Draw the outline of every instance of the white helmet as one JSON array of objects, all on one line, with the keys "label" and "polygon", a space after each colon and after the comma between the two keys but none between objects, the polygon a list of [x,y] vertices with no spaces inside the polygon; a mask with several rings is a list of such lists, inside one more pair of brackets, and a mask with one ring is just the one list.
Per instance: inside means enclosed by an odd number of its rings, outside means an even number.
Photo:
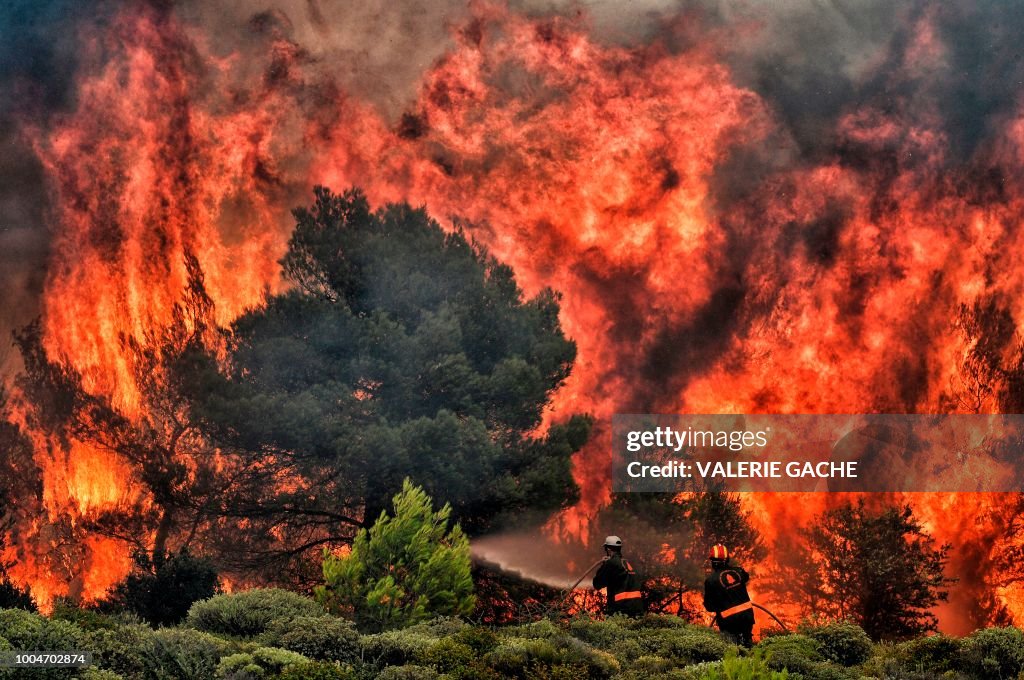
[{"label": "white helmet", "polygon": [[611,547],[622,548],[622,540],[617,536],[611,535],[606,537],[604,544],[605,547]]}]

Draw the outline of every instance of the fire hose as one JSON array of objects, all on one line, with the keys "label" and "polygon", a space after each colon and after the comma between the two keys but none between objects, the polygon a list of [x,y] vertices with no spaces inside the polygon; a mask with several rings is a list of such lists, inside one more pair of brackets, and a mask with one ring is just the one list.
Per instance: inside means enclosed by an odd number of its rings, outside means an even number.
[{"label": "fire hose", "polygon": [[586,571],[582,573],[578,580],[570,586],[563,597],[555,604],[551,606],[544,612],[544,616],[546,616],[553,611],[560,608],[564,604],[587,575],[591,573],[596,568],[602,564],[606,559],[602,558],[589,567]]},{"label": "fire hose", "polygon": [[[551,606],[544,612],[544,617],[553,611],[560,608],[572,594],[579,585],[592,571],[603,563],[606,559],[602,558],[596,562],[583,572],[577,581],[570,586],[563,597],[555,604]],[[786,632],[790,632],[789,628],[772,612],[765,607],[757,603],[751,602],[752,606],[766,613]]]},{"label": "fire hose", "polygon": [[786,632],[790,632],[789,628],[773,613],[769,610],[763,606],[757,603],[751,602],[752,606],[759,609],[767,614]]}]

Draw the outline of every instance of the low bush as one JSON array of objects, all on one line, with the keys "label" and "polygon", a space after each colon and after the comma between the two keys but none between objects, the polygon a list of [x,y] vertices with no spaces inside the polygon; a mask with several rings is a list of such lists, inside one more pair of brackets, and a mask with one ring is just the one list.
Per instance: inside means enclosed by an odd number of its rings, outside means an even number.
[{"label": "low bush", "polygon": [[461,619],[452,617],[442,616],[404,628],[405,631],[437,637],[451,636],[471,626]]},{"label": "low bush", "polygon": [[93,609],[86,609],[62,600],[54,601],[53,609],[50,615],[50,620],[62,620],[75,624],[84,631],[88,632],[102,629],[109,630],[115,629],[122,622],[113,617]]},{"label": "low bush", "polygon": [[152,656],[155,643],[154,631],[146,625],[123,625],[109,629],[100,629],[92,631],[87,635],[86,648],[92,651],[94,663],[98,666],[118,673],[128,680],[141,680],[146,676],[149,660]]},{"label": "low bush", "polygon": [[507,631],[510,635],[532,639],[548,639],[565,635],[566,630],[547,619],[543,619],[538,621],[523,625],[508,628]]},{"label": "low bush", "polygon": [[412,665],[403,665],[401,666],[393,666],[386,668],[376,676],[376,680],[437,680],[439,676],[438,672],[432,668],[426,666]]},{"label": "low bush", "polygon": [[684,619],[677,616],[658,614],[649,614],[638,619],[633,619],[621,616],[612,617],[611,621],[615,621],[620,626],[631,630],[640,629],[684,628],[691,628],[695,627]]},{"label": "low bush", "polygon": [[112,671],[93,667],[89,667],[82,671],[79,677],[82,680],[126,680],[122,676]]},{"label": "low bush", "polygon": [[687,666],[674,672],[678,675],[679,680],[705,680],[711,674],[719,671],[723,665],[723,661],[714,661],[712,662],[704,662]]},{"label": "low bush", "polygon": [[761,650],[757,650],[753,655],[745,657],[739,657],[735,652],[731,652],[722,660],[721,664],[708,668],[706,673],[702,675],[702,680],[787,680],[790,676],[788,671],[784,670],[780,671],[772,670],[765,661],[764,654]]},{"label": "low bush", "polygon": [[944,635],[939,634],[902,642],[895,646],[892,655],[902,668],[914,672],[938,675],[956,670],[960,656],[961,640]]},{"label": "low bush", "polygon": [[[25,610],[17,609],[0,610],[0,639],[4,640],[9,649],[25,651],[82,650],[87,636],[79,627],[72,623],[61,620],[51,620]],[[63,678],[67,677],[67,669],[56,668],[33,671],[32,677],[44,680]],[[22,671],[13,669],[1,671],[0,677],[18,678]]]},{"label": "low bush", "polygon": [[297,616],[277,619],[270,623],[260,640],[264,645],[281,648],[302,654],[311,659],[344,662],[352,662],[360,657],[360,638],[352,623],[335,617],[324,617]]},{"label": "low bush", "polygon": [[765,637],[750,654],[727,642],[713,630],[665,617],[600,621],[582,618],[560,624],[550,621],[500,628],[476,626],[450,619],[422,623],[405,630],[360,636],[349,622],[327,615],[290,615],[270,620],[259,635],[237,635],[238,627],[216,634],[185,627],[159,629],[58,604],[52,618],[21,610],[0,610],[0,649],[78,649],[92,652],[94,666],[86,671],[46,670],[28,675],[16,669],[0,669],[0,680],[77,677],[100,680],[371,680],[375,678],[422,680],[592,680],[780,680],[987,680],[1024,678],[1024,633],[1015,628],[983,629],[962,640],[938,635],[898,643],[866,644],[861,630],[847,624],[803,626],[800,633]]},{"label": "low bush", "polygon": [[992,628],[977,631],[963,640],[960,647],[960,670],[972,677],[982,680],[1001,680],[1005,678],[1016,678],[1024,669],[1024,635],[1019,629],[1012,627]]},{"label": "low bush", "polygon": [[644,636],[644,640],[654,654],[671,659],[681,664],[693,664],[708,661],[722,660],[730,650],[735,650],[736,646],[727,642],[716,632],[709,628],[688,625],[680,627],[666,627],[657,629]]},{"label": "low bush", "polygon": [[483,654],[495,648],[499,644],[499,639],[496,633],[489,628],[483,627],[466,626],[453,636],[454,640],[469,647],[477,654]]},{"label": "low bush", "polygon": [[820,644],[819,650],[823,658],[847,667],[861,664],[871,656],[873,648],[873,643],[863,629],[853,623],[832,623],[824,625],[804,628],[800,631]]},{"label": "low bush", "polygon": [[363,660],[380,668],[388,666],[400,666],[414,663],[430,647],[436,642],[437,638],[425,634],[406,631],[390,631],[382,633],[368,635],[361,638]]},{"label": "low bush", "polygon": [[209,634],[188,628],[170,628],[157,630],[153,633],[152,644],[146,649],[144,663],[145,669],[144,678],[175,678],[175,680],[209,680],[214,677],[221,658],[237,650],[229,642]]},{"label": "low bush", "polygon": [[281,673],[278,680],[349,680],[354,677],[352,671],[348,668],[332,662],[312,661],[304,665],[286,667]]},{"label": "low bush", "polygon": [[613,617],[608,620],[600,621],[585,616],[573,619],[570,623],[569,631],[574,637],[607,651],[621,641],[635,638],[637,634],[617,620],[621,617]]},{"label": "low bush", "polygon": [[278,676],[287,669],[294,671],[304,668],[310,664],[310,659],[300,654],[283,649],[267,647],[259,647],[249,652],[232,654],[221,659],[216,669],[216,677],[228,680],[259,680]]},{"label": "low bush", "polygon": [[555,673],[555,667],[561,668],[556,672],[573,674],[578,670],[583,673],[583,677],[604,678],[610,677],[620,669],[618,661],[609,654],[592,648],[577,639],[563,635],[557,638],[546,639],[507,638],[496,648],[484,657],[484,662],[496,671],[507,677],[528,677],[527,669],[534,669],[532,673],[541,675]]},{"label": "low bush", "polygon": [[643,656],[635,660],[630,666],[628,670],[635,676],[640,677],[659,677],[675,668],[675,664],[671,660],[656,656]]},{"label": "low bush", "polygon": [[418,661],[424,665],[432,667],[443,673],[447,673],[471,664],[476,657],[476,652],[467,645],[451,638],[443,638],[421,652]]},{"label": "low bush", "polygon": [[43,617],[24,610],[8,609],[0,611],[0,637],[9,644],[11,649],[26,649],[25,645],[30,643],[42,634],[42,628],[47,623]]},{"label": "low bush", "polygon": [[631,662],[645,656],[658,656],[652,650],[652,645],[644,645],[637,635],[614,642],[608,647],[603,649],[622,662]]},{"label": "low bush", "polygon": [[764,654],[767,664],[771,669],[779,671],[787,670],[791,673],[797,673],[811,677],[816,677],[813,673],[820,670],[819,666],[823,659],[820,651],[821,645],[817,640],[802,634],[792,634],[781,636],[776,636],[763,640],[758,644],[757,649]]},{"label": "low bush", "polygon": [[329,616],[313,599],[285,590],[272,588],[250,590],[237,593],[217,595],[209,599],[197,602],[190,607],[186,623],[191,627],[204,632],[243,638],[251,638],[263,634],[272,622],[283,618],[305,616],[312,617]]}]

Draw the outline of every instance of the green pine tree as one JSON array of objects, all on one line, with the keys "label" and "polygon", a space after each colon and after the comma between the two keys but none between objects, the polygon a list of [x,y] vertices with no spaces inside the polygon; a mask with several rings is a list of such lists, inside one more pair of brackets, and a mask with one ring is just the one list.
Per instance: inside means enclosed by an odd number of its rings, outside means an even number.
[{"label": "green pine tree", "polygon": [[451,508],[447,504],[435,513],[430,496],[406,478],[402,491],[393,498],[394,517],[383,511],[371,529],[359,532],[348,555],[336,556],[325,551],[323,563],[324,585],[317,588],[317,599],[330,611],[353,616],[358,626],[363,630],[378,631],[403,627],[441,615],[466,615],[472,612],[475,602],[472,580],[469,542],[458,524],[448,530]]}]

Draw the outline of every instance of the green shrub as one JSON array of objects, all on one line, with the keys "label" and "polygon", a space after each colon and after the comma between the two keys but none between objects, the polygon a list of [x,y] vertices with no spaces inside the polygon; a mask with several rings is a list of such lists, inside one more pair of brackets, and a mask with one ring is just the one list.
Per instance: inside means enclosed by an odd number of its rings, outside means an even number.
[{"label": "green shrub", "polygon": [[231,680],[256,680],[278,676],[284,669],[295,669],[304,668],[311,662],[308,658],[295,652],[271,647],[259,647],[247,653],[240,653],[227,656],[221,659],[217,667],[216,673],[218,678],[227,678]]},{"label": "green shrub", "polygon": [[499,642],[498,636],[491,629],[480,626],[466,626],[454,635],[452,639],[469,647],[478,654],[483,654],[495,648]]},{"label": "green shrub", "polygon": [[109,629],[99,629],[88,633],[85,647],[93,652],[93,661],[97,666],[115,671],[128,680],[142,679],[147,671],[147,663],[153,654],[154,640],[154,632],[149,627],[142,625],[122,625]]},{"label": "green shrub", "polygon": [[659,656],[647,646],[642,645],[640,640],[633,638],[628,638],[616,642],[608,648],[604,650],[611,654],[621,662],[632,662],[644,656]]},{"label": "green shrub", "polygon": [[900,667],[913,671],[937,675],[956,670],[960,657],[961,640],[939,634],[909,640],[898,644],[893,650],[892,655]]},{"label": "green shrub", "polygon": [[325,584],[316,589],[317,600],[332,612],[352,612],[361,630],[381,631],[405,627],[439,615],[469,615],[475,606],[472,577],[469,542],[457,523],[449,530],[450,504],[434,511],[430,496],[406,478],[402,490],[393,497],[394,516],[382,513],[371,528],[359,531],[348,554],[337,556],[325,549],[322,566]]},{"label": "green shrub", "polygon": [[645,676],[658,677],[673,669],[675,665],[671,660],[656,656],[644,656],[635,660],[631,665],[629,670],[637,674]]},{"label": "green shrub", "polygon": [[279,680],[349,680],[354,676],[350,670],[336,663],[321,661],[312,661],[301,666],[290,666],[285,668],[279,676]]},{"label": "green shrub", "polygon": [[960,649],[960,669],[973,677],[983,680],[1000,680],[1004,678],[1015,678],[1024,668],[1024,636],[1019,629],[1012,627],[979,630],[963,640]]},{"label": "green shrub", "polygon": [[802,629],[801,632],[820,643],[819,651],[824,658],[844,666],[852,666],[860,664],[867,660],[872,654],[873,644],[863,629],[853,623],[830,623],[830,624]]},{"label": "green shrub", "polygon": [[360,654],[360,639],[352,623],[332,616],[299,616],[273,620],[260,640],[264,645],[285,649],[302,654],[311,659],[346,662],[357,660]]},{"label": "green shrub", "polygon": [[383,669],[376,677],[377,680],[435,680],[440,676],[435,670],[429,667],[414,665],[404,665],[400,666],[393,666]]},{"label": "green shrub", "polygon": [[820,650],[821,645],[818,641],[802,634],[792,634],[783,636],[774,636],[760,642],[756,648],[763,653],[769,667],[775,670],[787,670],[793,673],[798,673],[812,677],[823,659]]},{"label": "green shrub", "polygon": [[[10,649],[24,651],[73,650],[85,650],[86,633],[74,624],[60,620],[49,620],[26,610],[16,609],[0,610],[0,638],[5,640]],[[68,673],[67,669],[41,669],[32,673],[32,677],[40,679],[54,679],[67,677]],[[13,669],[11,673],[4,672],[0,677],[17,677],[25,674],[21,671]]]},{"label": "green shrub", "polygon": [[765,661],[764,654],[761,650],[756,650],[752,656],[740,657],[732,650],[722,661],[720,665],[711,667],[701,676],[703,680],[789,680],[789,672],[785,670],[779,671],[772,670]]},{"label": "green shrub", "polygon": [[508,677],[524,677],[525,668],[533,668],[535,674],[555,673],[572,675],[579,671],[584,673],[583,677],[600,678],[609,677],[620,670],[619,662],[609,654],[592,648],[577,639],[563,635],[559,638],[542,639],[508,638],[484,657],[484,662],[496,671]]},{"label": "green shrub", "polygon": [[614,621],[620,626],[636,629],[688,628],[693,626],[684,619],[678,616],[659,614],[648,614],[643,617],[638,619],[631,619],[627,617],[620,616],[612,617],[609,621]]},{"label": "green shrub", "polygon": [[565,630],[555,624],[551,620],[543,619],[538,621],[523,625],[510,628],[509,632],[516,636],[531,639],[548,639],[565,635]]},{"label": "green shrub", "polygon": [[619,642],[635,638],[635,632],[621,625],[620,617],[613,617],[605,621],[600,621],[585,617],[576,617],[569,623],[569,631],[575,637],[590,644],[605,650],[609,650]]},{"label": "green shrub", "polygon": [[43,634],[43,629],[46,624],[46,619],[34,613],[20,609],[5,609],[0,611],[0,635],[9,641],[14,649],[27,651],[37,649],[34,645],[35,641]]},{"label": "green shrub", "polygon": [[[508,637],[502,640],[499,645],[484,656],[484,662],[498,672],[507,677],[519,677],[521,669],[525,668],[530,660],[531,652],[527,647],[527,643],[534,642],[523,638]],[[550,656],[554,656],[554,649],[552,648]]]},{"label": "green shrub", "polygon": [[680,680],[705,680],[709,674],[720,671],[724,661],[715,661],[711,662],[703,662],[699,664],[690,665],[676,671]]},{"label": "green shrub", "polygon": [[153,633],[152,645],[146,651],[144,663],[146,671],[143,677],[170,678],[177,680],[208,680],[214,677],[221,657],[234,651],[233,646],[226,641],[200,631],[184,628],[159,629]]},{"label": "green shrub", "polygon": [[239,653],[223,657],[217,667],[217,677],[233,680],[257,680],[266,677],[266,672],[254,659],[250,653]]},{"label": "green shrub", "polygon": [[63,620],[74,624],[86,632],[104,629],[112,629],[118,626],[119,622],[112,617],[93,609],[85,609],[77,606],[67,601],[59,599],[53,603],[53,610],[48,617],[52,620]]},{"label": "green shrub", "polygon": [[681,627],[667,627],[651,631],[644,636],[644,640],[654,654],[671,659],[681,664],[690,664],[723,659],[728,651],[736,647],[727,642],[715,631],[709,628],[696,626],[685,626]]},{"label": "green shrub", "polygon": [[467,628],[472,628],[466,622],[459,618],[446,616],[440,616],[405,628],[406,631],[427,635],[439,638],[453,635]]},{"label": "green shrub", "polygon": [[431,646],[436,642],[437,638],[420,633],[407,631],[391,631],[365,636],[361,638],[362,643],[363,659],[379,667],[392,666],[400,666],[412,663]]},{"label": "green shrub", "polygon": [[78,676],[83,680],[125,680],[122,676],[112,671],[98,668],[96,667],[90,667],[82,671],[83,672]]},{"label": "green shrub", "polygon": [[281,589],[271,588],[250,590],[237,593],[217,595],[209,599],[195,603],[190,608],[187,620],[188,625],[198,630],[216,634],[248,638],[258,636],[266,631],[271,622],[281,618],[304,616],[312,617],[327,616],[326,612],[312,599]]},{"label": "green shrub", "polygon": [[472,648],[451,638],[446,638],[438,641],[420,653],[418,661],[424,665],[430,666],[443,673],[447,673],[468,665],[476,658],[476,654]]}]

